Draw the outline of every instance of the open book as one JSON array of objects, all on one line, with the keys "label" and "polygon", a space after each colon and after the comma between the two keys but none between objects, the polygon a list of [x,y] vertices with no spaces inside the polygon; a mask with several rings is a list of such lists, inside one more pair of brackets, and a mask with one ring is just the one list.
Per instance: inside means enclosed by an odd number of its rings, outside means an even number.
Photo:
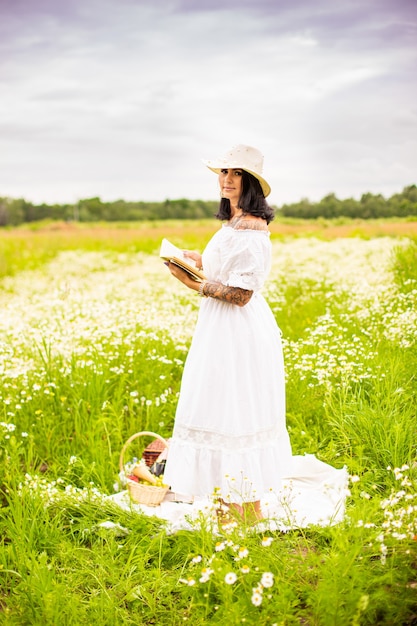
[{"label": "open book", "polygon": [[206,279],[203,272],[197,269],[193,260],[185,257],[183,251],[164,238],[162,241],[160,251],[160,257],[165,260],[173,263],[184,270],[195,280],[200,282]]}]

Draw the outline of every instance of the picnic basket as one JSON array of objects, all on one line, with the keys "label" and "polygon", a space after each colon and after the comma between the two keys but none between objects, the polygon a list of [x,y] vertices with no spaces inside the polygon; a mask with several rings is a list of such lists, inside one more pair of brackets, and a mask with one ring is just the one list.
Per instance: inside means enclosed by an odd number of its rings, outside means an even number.
[{"label": "picnic basket", "polygon": [[143,452],[143,458],[147,466],[150,467],[156,462],[161,453],[167,446],[167,442],[160,438],[156,438],[148,445],[146,447]]},{"label": "picnic basket", "polygon": [[[127,488],[131,497],[135,502],[149,506],[157,506],[161,503],[169,489],[169,486],[155,486],[155,485],[139,483],[126,477]],[[119,469],[122,474],[124,471],[125,461],[124,456],[129,445],[136,439],[147,436],[153,437],[162,443],[163,445],[162,449],[168,445],[166,440],[158,434],[151,431],[142,431],[132,435],[125,443],[122,448],[119,459]]]}]

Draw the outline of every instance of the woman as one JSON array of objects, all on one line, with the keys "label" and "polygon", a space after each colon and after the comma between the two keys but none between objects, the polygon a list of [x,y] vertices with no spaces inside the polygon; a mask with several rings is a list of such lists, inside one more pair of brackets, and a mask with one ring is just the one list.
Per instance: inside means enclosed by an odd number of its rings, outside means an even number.
[{"label": "woman", "polygon": [[271,247],[268,224],[273,218],[273,212],[266,202],[270,187],[262,175],[263,157],[259,151],[249,146],[238,145],[219,160],[204,162],[210,169],[218,174],[221,196],[220,208],[216,217],[225,222],[208,244],[202,256],[194,252],[187,253],[204,272],[207,279],[201,283],[194,281],[188,274],[172,263],[167,264],[171,273],[186,286],[203,296],[195,331],[184,369],[172,438],[165,473],[165,481],[173,491],[196,496],[214,495],[245,520],[262,519],[260,500],[268,492],[277,492],[291,460],[291,449],[285,423],[285,391],[281,333],[261,291],[270,269]]}]

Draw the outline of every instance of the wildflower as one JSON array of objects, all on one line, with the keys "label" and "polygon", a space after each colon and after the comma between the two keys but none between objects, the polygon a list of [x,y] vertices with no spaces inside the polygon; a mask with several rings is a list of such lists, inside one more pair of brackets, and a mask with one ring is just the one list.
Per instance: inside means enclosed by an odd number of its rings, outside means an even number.
[{"label": "wildflower", "polygon": [[129,529],[126,528],[117,523],[115,523],[109,520],[108,520],[98,524],[98,528],[103,528],[103,529],[111,531],[114,535],[116,537],[121,537],[129,534],[130,533]]},{"label": "wildflower", "polygon": [[2,423],[0,424],[4,429],[5,431],[10,432],[14,432],[16,428],[15,424],[11,423],[0,422]]},{"label": "wildflower", "polygon": [[261,593],[258,592],[260,591],[255,590],[252,595],[251,600],[252,604],[255,606],[260,606],[262,602],[263,598]]},{"label": "wildflower", "polygon": [[230,573],[227,573],[224,579],[226,584],[227,584],[231,585],[235,583],[237,579],[237,577],[236,573],[232,572],[228,572]]},{"label": "wildflower", "polygon": [[244,574],[246,574],[250,572],[250,570],[249,566],[245,565],[243,565],[240,569],[240,571]]},{"label": "wildflower", "polygon": [[223,551],[225,548],[226,547],[224,542],[217,542],[215,546],[215,551],[218,552]]},{"label": "wildflower", "polygon": [[202,556],[200,555],[198,555],[194,557],[193,556],[192,563],[198,563],[202,561]]},{"label": "wildflower", "polygon": [[272,573],[270,572],[266,572],[262,575],[261,580],[261,585],[265,588],[269,588],[273,586],[274,582],[274,577]]},{"label": "wildflower", "polygon": [[262,546],[264,547],[268,547],[272,544],[273,540],[273,538],[271,537],[263,537],[261,543]]},{"label": "wildflower", "polygon": [[196,582],[194,578],[190,577],[186,578],[188,579],[180,578],[179,581],[180,582],[189,586],[191,586],[195,585]]},{"label": "wildflower", "polygon": [[248,549],[243,547],[240,547],[237,555],[235,558],[236,561],[238,561],[242,559],[247,557],[249,553]]},{"label": "wildflower", "polygon": [[203,583],[208,582],[212,573],[214,572],[214,570],[210,568],[203,568],[201,574],[201,578],[200,576],[199,582]]}]

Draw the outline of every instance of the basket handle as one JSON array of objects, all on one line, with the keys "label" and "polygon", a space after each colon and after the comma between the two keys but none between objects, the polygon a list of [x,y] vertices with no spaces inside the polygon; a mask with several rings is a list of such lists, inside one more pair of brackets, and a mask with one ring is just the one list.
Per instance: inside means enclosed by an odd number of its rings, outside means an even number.
[{"label": "basket handle", "polygon": [[169,443],[161,436],[151,431],[142,431],[137,433],[136,433],[129,437],[129,438],[125,443],[121,451],[119,459],[119,468],[122,473],[124,466],[124,455],[127,448],[132,441],[137,438],[141,436],[152,436],[157,439],[158,439],[164,443],[167,448]]}]

